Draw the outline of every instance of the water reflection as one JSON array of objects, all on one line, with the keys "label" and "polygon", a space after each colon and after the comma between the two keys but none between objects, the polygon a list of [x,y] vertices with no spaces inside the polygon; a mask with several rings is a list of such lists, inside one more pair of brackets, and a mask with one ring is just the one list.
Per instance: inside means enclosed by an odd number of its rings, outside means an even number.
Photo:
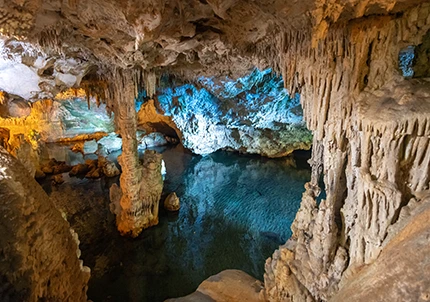
[{"label": "water reflection", "polygon": [[[112,216],[108,211],[108,186],[104,180],[66,183],[55,189],[51,194],[57,197],[67,195],[70,200],[60,202],[70,205],[77,197],[88,209],[71,223],[78,231],[85,234],[81,239],[85,264],[93,268],[89,288],[89,298],[94,301],[162,301],[167,298],[182,296],[190,293],[206,278],[228,268],[241,269],[262,280],[265,259],[291,235],[290,226],[298,209],[305,182],[311,178],[308,167],[293,168],[283,159],[274,160],[223,152],[219,152],[205,157],[195,156],[178,148],[168,150],[163,154],[167,170],[165,193],[176,191],[181,200],[181,209],[178,214],[161,211],[159,225],[145,231],[135,240],[120,237],[115,230]],[[80,189],[89,192],[91,186],[98,186],[86,201],[85,194],[74,197]],[[90,234],[85,228],[94,230],[95,234]]]}]

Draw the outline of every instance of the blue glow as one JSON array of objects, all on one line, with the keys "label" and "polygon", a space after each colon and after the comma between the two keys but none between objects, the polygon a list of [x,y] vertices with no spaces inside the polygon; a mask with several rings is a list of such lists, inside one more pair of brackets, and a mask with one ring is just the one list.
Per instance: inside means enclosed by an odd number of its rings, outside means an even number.
[{"label": "blue glow", "polygon": [[[180,85],[172,88],[172,84],[165,80],[158,92],[158,100],[165,114],[171,117],[183,134],[183,142],[186,147],[199,154],[207,154],[222,148],[241,149],[245,148],[250,153],[263,153],[272,148],[286,149],[288,145],[295,144],[305,141],[310,143],[311,135],[304,125],[300,103],[300,97],[297,93],[292,98],[284,87],[282,78],[273,73],[271,69],[262,70],[255,69],[249,74],[234,81],[227,77],[223,79],[202,77],[198,78],[196,82]],[[273,131],[274,138],[269,142],[266,130]]]},{"label": "blue glow", "polygon": [[399,54],[399,67],[402,71],[404,77],[413,77],[414,73],[413,68],[413,61],[415,57],[415,52],[414,54],[415,48],[412,46],[410,46],[406,48],[401,50]]},{"label": "blue glow", "polygon": [[60,101],[58,116],[64,128],[64,136],[71,136],[81,134],[87,134],[100,131],[107,132],[113,132],[114,128],[113,117],[109,117],[106,111],[106,107],[103,103],[98,107],[94,99],[90,99],[90,108],[89,110],[87,100],[78,98],[68,100]]}]

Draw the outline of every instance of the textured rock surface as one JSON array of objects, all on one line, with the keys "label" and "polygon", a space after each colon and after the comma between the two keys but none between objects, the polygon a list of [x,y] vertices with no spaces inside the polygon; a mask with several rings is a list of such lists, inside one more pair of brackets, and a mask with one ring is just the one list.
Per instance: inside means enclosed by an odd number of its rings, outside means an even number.
[{"label": "textured rock surface", "polygon": [[[390,229],[398,224],[401,210],[413,200],[421,201],[423,192],[429,189],[429,86],[427,80],[404,79],[398,65],[400,50],[417,45],[417,64],[428,65],[426,36],[430,28],[429,3],[425,0],[319,0],[287,1],[279,0],[245,1],[113,1],[35,1],[5,0],[0,3],[0,28],[6,42],[2,46],[5,70],[16,61],[30,80],[22,88],[10,84],[5,90],[12,93],[25,88],[21,95],[31,95],[41,87],[49,95],[59,87],[71,86],[87,73],[87,80],[104,81],[115,88],[101,89],[109,111],[113,111],[123,139],[123,157],[119,160],[124,172],[121,177],[122,197],[118,214],[134,226],[123,232],[128,232],[140,223],[140,214],[151,208],[139,199],[142,174],[136,154],[136,115],[133,100],[142,83],[150,97],[154,95],[157,80],[164,71],[194,81],[201,75],[228,75],[234,79],[244,75],[254,66],[265,68],[270,66],[281,73],[290,93],[300,92],[306,124],[314,133],[312,166],[313,175],[304,195],[301,209],[293,226],[293,238],[267,262],[266,291],[268,298],[274,301],[290,300],[328,300],[352,276],[365,265],[372,265],[395,234],[387,237]],[[204,154],[219,147],[218,142],[230,142],[222,146],[241,150],[237,144],[238,136],[245,146],[262,145],[252,139],[260,130],[243,135],[238,131],[227,132],[219,116],[214,115],[215,123],[208,123],[203,115],[218,112],[217,104],[209,100],[202,105],[193,99],[193,115],[183,117],[182,132],[202,135],[203,139],[188,139],[193,149]],[[187,91],[167,99],[168,108],[178,108],[178,117],[186,104]],[[328,198],[317,205],[316,198],[320,192],[319,179],[323,175]],[[38,60],[47,56],[66,61],[52,69]],[[411,69],[420,77],[427,77],[427,65]],[[32,47],[16,41],[17,38],[34,43]],[[409,300],[408,289],[404,288],[402,299]],[[202,89],[189,87],[193,96]],[[272,150],[276,147],[268,143],[265,149]],[[53,89],[52,76],[58,82]],[[59,71],[63,66],[70,71]],[[5,78],[4,83],[14,83]]]},{"label": "textured rock surface", "polygon": [[164,208],[169,211],[178,211],[180,208],[180,201],[175,192],[171,192],[166,198],[163,205],[164,205]]},{"label": "textured rock surface", "polygon": [[227,77],[222,80],[211,78],[200,77],[195,84],[187,84],[170,88],[172,83],[168,82],[163,85],[169,86],[161,89],[158,95],[158,103],[165,115],[170,116],[179,130],[183,145],[198,154],[208,154],[220,149],[234,150],[246,153],[255,153],[270,157],[280,157],[285,156],[297,149],[309,149],[312,139],[302,120],[302,114],[298,94],[292,99],[283,87],[282,79],[273,74],[270,69],[263,71],[256,70],[248,75],[235,81]]},{"label": "textured rock surface", "polygon": [[103,136],[110,132],[114,131],[113,119],[108,116],[106,112],[106,106],[102,104],[98,108],[95,100],[90,99],[90,109],[88,109],[88,102],[82,98],[72,96],[65,98],[59,98],[55,100],[44,100],[31,103],[31,113],[27,116],[13,118],[8,113],[6,118],[0,118],[0,126],[9,128],[12,135],[17,134],[23,134],[27,137],[31,133],[37,133],[41,140],[47,142],[55,142],[60,141],[64,142],[77,140],[100,139],[101,132],[105,132]]},{"label": "textured rock surface", "polygon": [[179,129],[177,129],[176,125],[173,121],[171,116],[165,116],[161,109],[157,109],[154,101],[155,100],[151,99],[141,105],[138,111],[138,128],[143,130],[147,133],[158,132],[163,133],[171,137],[181,137],[181,133]]},{"label": "textured rock surface", "polygon": [[9,155],[4,149],[0,147],[0,161],[1,165],[0,174],[0,211],[3,218],[0,227],[0,250],[2,257],[0,264],[0,270],[2,278],[2,286],[0,290],[0,300],[5,301],[86,301],[86,293],[87,283],[90,275],[88,267],[83,267],[78,246],[77,234],[73,232],[68,224],[43,190],[18,161]]},{"label": "textured rock surface", "polygon": [[260,293],[263,289],[263,284],[259,281],[245,273],[238,270],[225,270],[216,275],[210,277],[201,284],[195,292],[187,296],[180,298],[166,300],[166,302],[209,302],[213,301],[234,302],[248,301],[251,302],[264,301]]},{"label": "textured rock surface", "polygon": [[2,18],[0,24],[3,34],[13,37],[21,37],[39,45],[47,54],[56,54],[63,53],[70,56],[82,58],[84,62],[107,66],[113,65],[123,68],[141,66],[147,70],[166,67],[185,75],[189,73],[232,74],[236,75],[247,71],[253,66],[263,67],[268,65],[277,66],[281,41],[280,33],[286,28],[293,30],[300,35],[304,27],[312,29],[315,33],[315,40],[324,37],[332,23],[375,14],[393,14],[424,1],[420,0],[376,0],[370,1],[352,0],[347,2],[340,0],[306,0],[298,2],[286,2],[282,0],[242,1],[200,1],[194,0],[172,1],[143,1],[130,0],[116,1],[112,0],[104,1],[30,1],[4,0],[0,6]]},{"label": "textured rock surface", "polygon": [[[115,184],[110,188],[111,208],[112,212],[117,215],[117,225],[118,229],[122,235],[128,235],[132,237],[137,237],[143,229],[153,226],[158,224],[158,218],[159,202],[163,188],[162,167],[162,156],[154,151],[150,150],[146,150],[144,154],[144,159],[143,163],[136,172],[140,173],[138,176],[139,182],[134,179],[126,180],[131,182],[124,182],[124,163],[121,164],[123,171],[121,175],[121,189]],[[124,191],[132,189],[131,193],[134,195],[124,196],[125,192]],[[136,187],[129,188],[130,184]]]},{"label": "textured rock surface", "polygon": [[80,58],[62,57],[59,54],[55,56],[42,52],[32,44],[8,39],[0,35],[0,90],[19,96],[27,100],[43,98],[52,98],[59,92],[64,89],[79,85],[83,77],[91,65],[89,62]]},{"label": "textured rock surface", "polygon": [[[428,80],[403,79],[397,65],[399,52],[406,45],[419,45],[424,34],[430,29],[429,4],[424,4],[397,16],[368,18],[331,28],[315,49],[310,48],[314,35],[300,35],[290,32],[285,35],[286,43],[301,43],[300,49],[285,48],[285,79],[293,88],[301,89],[305,120],[314,133],[313,156],[312,160],[313,176],[304,193],[301,208],[292,227],[293,235],[290,241],[278,251],[266,263],[265,285],[268,298],[272,301],[329,300],[338,289],[346,285],[366,265],[382,268],[375,260],[384,263],[383,256],[377,258],[393,237],[387,234],[399,223],[399,214],[403,208],[415,200],[419,201],[429,188],[430,170],[429,133],[430,93]],[[414,282],[399,282],[400,289],[395,291],[399,300],[414,300],[416,288]],[[327,198],[318,205],[316,199],[320,191],[318,180],[323,174]],[[403,250],[398,259],[404,263],[409,258],[414,258],[415,252],[408,248]],[[415,271],[422,278],[426,278],[425,274]],[[292,62],[296,62],[295,68],[290,68]],[[386,290],[378,283],[381,291]]]},{"label": "textured rock surface", "polygon": [[379,257],[373,264],[363,268],[354,275],[350,280],[346,280],[345,284],[335,296],[330,301],[404,301],[406,296],[411,301],[428,301],[430,297],[430,229],[427,224],[430,219],[430,205],[429,194],[427,197],[419,202],[415,201],[411,201],[408,206],[403,208],[398,221],[394,227],[393,233],[397,233],[384,247]]},{"label": "textured rock surface", "polygon": [[163,186],[163,181],[161,173],[162,160],[162,156],[153,151],[145,151],[143,167],[139,160],[137,150],[136,126],[137,119],[134,101],[136,94],[134,74],[128,72],[121,75],[119,73],[116,78],[117,81],[112,83],[112,101],[114,101],[115,111],[115,117],[122,139],[122,153],[118,158],[122,171],[120,179],[120,189],[116,184],[112,186],[110,194],[112,211],[117,215],[117,227],[121,234],[134,237],[138,236],[143,229],[158,224],[158,208]]}]

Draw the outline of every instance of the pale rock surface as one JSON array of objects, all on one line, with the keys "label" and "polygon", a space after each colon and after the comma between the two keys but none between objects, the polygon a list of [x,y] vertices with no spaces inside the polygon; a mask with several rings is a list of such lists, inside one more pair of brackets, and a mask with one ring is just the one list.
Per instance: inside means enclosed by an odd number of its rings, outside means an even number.
[{"label": "pale rock surface", "polygon": [[110,153],[121,150],[122,146],[122,139],[115,133],[110,133],[110,134],[98,140],[98,144],[102,146],[103,149],[107,151],[107,153]]},{"label": "pale rock surface", "polygon": [[152,106],[162,108],[158,112],[170,117],[180,132],[180,137],[184,146],[197,154],[208,154],[221,149],[233,150],[245,153],[258,154],[269,157],[281,157],[286,156],[298,149],[309,149],[312,141],[312,136],[306,128],[302,118],[299,96],[291,95],[284,89],[282,79],[274,74],[271,69],[260,71],[256,69],[245,76],[236,80],[226,77],[221,79],[207,78],[199,78],[194,82],[188,84],[164,83],[157,96],[158,101]]},{"label": "pale rock surface", "polygon": [[210,277],[199,285],[198,289],[193,293],[185,297],[165,300],[168,302],[210,302],[214,301],[221,302],[258,302],[265,301],[261,293],[263,289],[263,284],[259,281],[240,270],[225,270],[216,275]]},{"label": "pale rock surface", "polygon": [[166,198],[163,205],[164,205],[164,209],[174,212],[179,210],[180,208],[180,201],[175,192],[171,192]]},{"label": "pale rock surface", "polygon": [[139,146],[138,144],[138,149],[146,149],[152,147],[164,146],[168,144],[164,134],[158,132],[154,132],[143,136],[142,138],[138,138]]},{"label": "pale rock surface", "polygon": [[[426,286],[428,274],[409,261],[415,259],[425,266],[426,256],[416,252],[425,252],[423,245],[427,231],[425,226],[415,233],[413,223],[405,226],[401,218],[402,211],[416,201],[428,203],[422,196],[429,189],[430,169],[430,88],[428,79],[404,79],[397,65],[400,50],[406,45],[419,45],[430,28],[430,4],[424,3],[394,18],[376,17],[329,29],[319,43],[311,33],[300,36],[287,32],[288,43],[298,43],[300,50],[285,49],[284,78],[293,90],[300,89],[305,120],[314,135],[311,182],[307,184],[300,209],[292,226],[293,235],[287,245],[280,247],[266,263],[265,286],[269,301],[329,301],[345,288],[345,292],[335,301],[341,301],[354,297],[353,301],[367,301],[377,297],[383,300],[415,301],[426,298],[426,290],[423,297],[417,297],[417,292]],[[318,204],[316,199],[320,193],[319,180],[323,174],[327,198]],[[400,276],[396,261],[405,271],[405,277]],[[318,48],[311,48],[313,43],[318,43]],[[290,68],[291,62],[296,62],[295,68]],[[418,268],[411,272],[409,266]],[[363,300],[357,296],[363,293]],[[387,281],[392,281],[390,288]]]},{"label": "pale rock surface", "polygon": [[428,224],[430,220],[430,199],[429,192],[427,192],[427,197],[419,201],[411,201],[409,206],[402,209],[401,217],[397,223],[401,225],[396,231],[392,238],[384,247],[379,257],[371,264],[363,267],[355,274],[344,281],[344,285],[334,296],[330,301],[336,302],[351,301],[363,302],[368,301],[428,301],[430,298],[430,228]]},{"label": "pale rock surface", "polygon": [[[21,42],[10,40],[0,37],[0,90],[19,96],[26,100],[35,100],[45,98],[52,98],[59,92],[64,89],[79,85],[90,64],[84,60],[75,58],[61,59],[59,56],[55,58],[46,54],[42,53],[29,43]],[[23,53],[27,54],[24,58],[19,55]]]},{"label": "pale rock surface", "polygon": [[97,144],[96,140],[91,140],[89,141],[85,141],[83,147],[83,154],[94,154],[98,149],[98,142]]}]

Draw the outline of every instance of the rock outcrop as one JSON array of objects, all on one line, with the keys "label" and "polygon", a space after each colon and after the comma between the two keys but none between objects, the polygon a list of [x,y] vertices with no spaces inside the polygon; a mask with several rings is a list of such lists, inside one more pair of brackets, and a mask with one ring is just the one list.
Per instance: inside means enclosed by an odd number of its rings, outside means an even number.
[{"label": "rock outcrop", "polygon": [[173,120],[180,132],[180,137],[184,146],[197,154],[208,154],[221,149],[233,150],[245,153],[259,154],[270,157],[281,157],[286,156],[298,149],[309,149],[312,141],[312,136],[306,128],[302,119],[302,112],[298,95],[291,97],[283,87],[282,78],[273,74],[271,69],[263,71],[256,69],[249,74],[236,80],[226,77],[222,79],[201,77],[193,84],[177,85],[166,80],[157,94],[158,106],[162,109],[158,110]]},{"label": "rock outcrop", "polygon": [[79,243],[77,236],[46,194],[33,178],[25,169],[20,162],[8,154],[4,149],[0,147],[0,211],[2,218],[0,225],[0,251],[2,258],[0,265],[2,284],[0,291],[0,300],[5,301],[87,301],[86,292],[88,279],[90,275],[89,268],[83,266],[80,256]]},{"label": "rock outcrop", "polygon": [[430,297],[430,249],[430,231],[428,224],[430,217],[430,201],[428,195],[420,201],[413,200],[402,209],[398,222],[389,231],[390,240],[386,241],[380,255],[373,264],[364,267],[344,283],[339,292],[330,300],[334,302],[349,301],[404,301],[406,296],[408,301],[428,301]]},{"label": "rock outcrop", "polygon": [[[347,292],[348,284],[365,265],[369,267],[364,270],[372,271],[387,262],[383,249],[396,241],[388,234],[400,223],[399,216],[403,208],[416,201],[424,204],[423,194],[429,190],[430,168],[429,136],[430,90],[428,80],[404,78],[398,67],[398,56],[402,48],[409,45],[419,45],[430,28],[430,4],[422,4],[400,15],[370,17],[327,28],[322,39],[315,41],[315,34],[286,32],[284,55],[285,62],[284,76],[287,83],[291,83],[291,89],[301,89],[305,120],[314,134],[313,153],[311,162],[313,171],[312,180],[306,187],[301,206],[292,227],[293,237],[266,262],[265,282],[267,295],[270,301],[301,301],[328,300],[345,286]],[[403,282],[396,284],[402,288],[395,291],[397,300],[414,300],[415,283]],[[316,199],[320,191],[318,181],[323,174],[327,198],[318,205]],[[417,255],[409,249],[404,249],[397,259],[403,263]],[[417,272],[424,280],[429,278],[428,272]],[[300,47],[296,49],[286,46],[298,43]],[[427,256],[418,256],[423,261],[429,261]],[[387,293],[387,299],[394,296]]]}]

